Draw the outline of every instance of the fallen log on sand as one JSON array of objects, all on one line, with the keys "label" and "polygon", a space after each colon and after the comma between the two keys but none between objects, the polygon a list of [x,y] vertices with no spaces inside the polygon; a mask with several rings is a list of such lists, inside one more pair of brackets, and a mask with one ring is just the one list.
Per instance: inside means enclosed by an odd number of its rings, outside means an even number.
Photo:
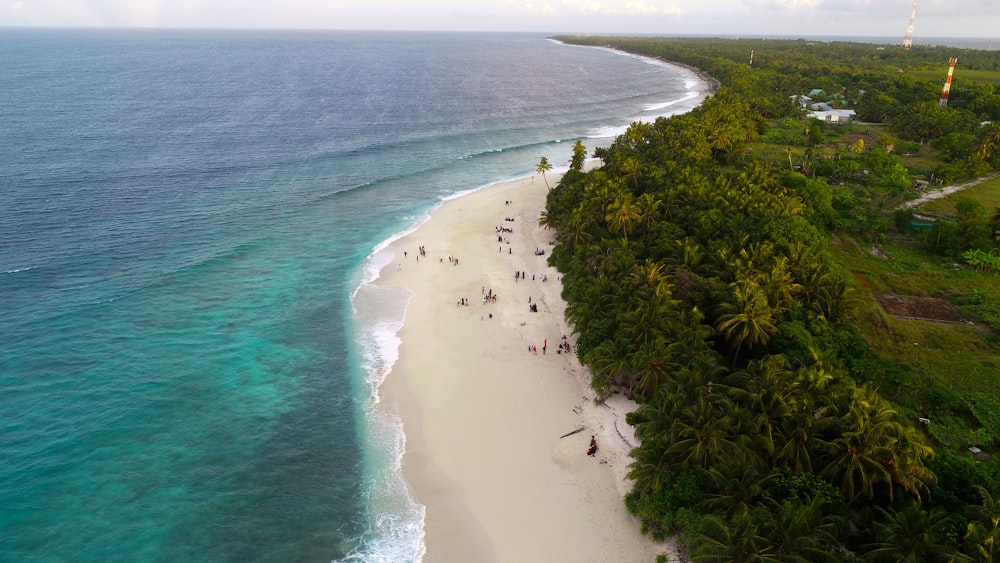
[{"label": "fallen log on sand", "polygon": [[560,435],[560,439],[573,435],[580,432],[584,430],[585,426],[581,426],[568,433],[561,436]]}]

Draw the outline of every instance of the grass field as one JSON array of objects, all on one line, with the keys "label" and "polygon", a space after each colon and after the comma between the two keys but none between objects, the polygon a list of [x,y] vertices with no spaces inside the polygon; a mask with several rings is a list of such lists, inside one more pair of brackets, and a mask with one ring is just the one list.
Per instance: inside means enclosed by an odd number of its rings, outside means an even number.
[{"label": "grass field", "polygon": [[990,329],[980,324],[943,323],[895,318],[884,313],[875,300],[875,294],[889,292],[904,295],[937,297],[952,302],[975,291],[983,292],[992,299],[1000,300],[1000,276],[973,271],[948,259],[928,256],[920,251],[913,240],[903,240],[898,244],[883,243],[876,248],[862,245],[851,239],[841,239],[834,246],[835,254],[856,279],[861,312],[859,324],[874,360],[862,369],[863,377],[896,403],[909,418],[928,417],[934,421],[927,431],[940,445],[956,451],[973,445],[983,446],[1000,436],[995,427],[1000,423],[1000,341]]},{"label": "grass field", "polygon": [[1000,177],[963,190],[947,196],[921,205],[917,210],[921,212],[939,216],[952,217],[956,216],[956,206],[961,199],[970,198],[979,201],[992,211],[1000,209]]},{"label": "grass field", "polygon": [[[985,447],[1000,444],[1000,337],[989,326],[998,326],[995,318],[1000,307],[1000,274],[972,270],[963,259],[931,255],[922,250],[922,232],[897,233],[891,230],[884,233],[875,246],[845,235],[834,238],[833,254],[855,281],[860,315],[856,325],[865,339],[870,355],[852,365],[852,374],[879,389],[908,419],[930,418],[933,422],[924,429],[938,446],[959,453],[971,446]],[[846,150],[860,139],[871,145],[886,132],[886,127],[860,123],[824,126],[824,144],[810,148],[805,147],[806,120],[776,122],[752,147],[751,152],[758,158],[769,160],[782,169],[802,162],[808,153],[815,158],[859,158]],[[939,299],[924,306],[922,312],[934,307],[947,310],[946,302],[959,310],[967,322],[938,322],[894,317],[884,311],[875,298],[883,294]],[[1000,209],[1000,177],[921,205],[916,211],[942,217],[955,217],[957,203],[968,197],[981,202],[992,212]],[[942,161],[937,151],[924,144],[910,154],[902,155],[902,162],[916,177],[927,176]],[[1000,72],[975,73],[975,79],[1000,85]],[[884,202],[887,214],[906,198],[899,196]],[[921,78],[943,81],[944,72],[923,72]]]}]

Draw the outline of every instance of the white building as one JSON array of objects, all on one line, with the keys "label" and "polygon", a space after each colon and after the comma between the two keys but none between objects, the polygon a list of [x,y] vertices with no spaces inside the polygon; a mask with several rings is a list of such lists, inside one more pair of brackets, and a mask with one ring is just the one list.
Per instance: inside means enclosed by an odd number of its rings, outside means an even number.
[{"label": "white building", "polygon": [[848,123],[854,120],[856,113],[854,109],[831,109],[829,110],[813,111],[808,113],[805,117],[819,119],[826,122],[835,123]]}]

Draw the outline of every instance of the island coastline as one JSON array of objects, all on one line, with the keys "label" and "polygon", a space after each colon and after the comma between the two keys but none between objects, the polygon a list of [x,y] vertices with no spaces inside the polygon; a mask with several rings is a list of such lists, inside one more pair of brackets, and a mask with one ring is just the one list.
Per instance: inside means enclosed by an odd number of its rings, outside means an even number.
[{"label": "island coastline", "polygon": [[[409,291],[397,359],[378,389],[380,407],[402,422],[406,440],[400,468],[414,498],[425,507],[423,561],[652,561],[660,553],[679,560],[674,541],[657,542],[641,534],[639,521],[625,511],[623,497],[632,487],[627,477],[631,449],[637,444],[624,416],[637,405],[618,395],[599,402],[590,386],[590,371],[575,358],[573,329],[566,324],[559,272],[546,263],[557,234],[539,225],[548,190],[559,182],[559,173],[518,178],[443,201],[421,224],[379,250],[386,258],[373,284],[390,291]],[[714,92],[714,83],[692,69],[700,101]],[[587,455],[592,438],[598,446],[595,456]]]},{"label": "island coastline", "polygon": [[[635,405],[620,396],[597,404],[586,372],[573,353],[573,337],[564,319],[558,272],[546,263],[554,233],[537,225],[547,190],[542,176],[502,183],[443,203],[423,225],[388,246],[395,259],[383,268],[377,282],[388,287],[407,287],[412,293],[400,337],[399,358],[379,390],[386,408],[394,409],[403,421],[407,441],[401,469],[417,500],[426,506],[426,561],[650,560],[670,547],[641,536],[638,521],[626,513],[621,497],[628,491],[626,476],[633,436],[623,417]],[[599,447],[594,456],[586,455],[592,435]]]}]

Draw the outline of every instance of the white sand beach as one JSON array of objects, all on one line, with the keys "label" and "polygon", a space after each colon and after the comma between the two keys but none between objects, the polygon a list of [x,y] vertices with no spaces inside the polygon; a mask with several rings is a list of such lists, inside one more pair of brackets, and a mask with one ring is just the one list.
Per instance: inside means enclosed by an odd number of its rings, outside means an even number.
[{"label": "white sand beach", "polygon": [[[634,439],[623,415],[635,406],[620,397],[598,406],[588,384],[589,378],[573,353],[563,353],[559,344],[575,342],[566,324],[558,272],[546,264],[554,233],[537,225],[548,189],[541,176],[499,184],[443,203],[418,230],[390,245],[395,259],[384,268],[376,284],[409,289],[413,294],[400,335],[399,359],[380,388],[384,408],[395,409],[402,419],[407,441],[402,470],[417,500],[426,506],[426,561],[466,562],[473,561],[650,561],[669,547],[641,536],[638,521],[626,513],[622,499],[628,487],[625,476]],[[593,457],[586,454],[592,435],[600,448]],[[548,175],[548,183],[554,186],[559,176]]]}]

